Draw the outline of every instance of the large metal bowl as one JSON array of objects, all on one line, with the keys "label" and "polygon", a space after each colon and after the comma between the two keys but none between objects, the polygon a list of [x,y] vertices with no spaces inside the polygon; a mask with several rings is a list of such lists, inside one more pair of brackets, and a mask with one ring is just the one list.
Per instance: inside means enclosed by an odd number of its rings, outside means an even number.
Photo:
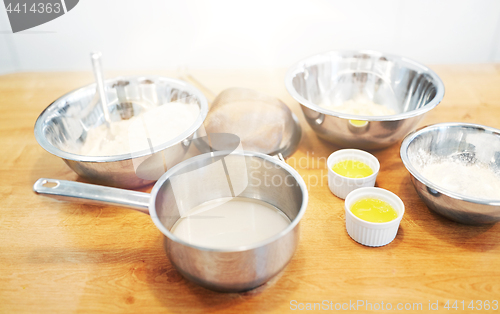
[{"label": "large metal bowl", "polygon": [[[416,127],[423,115],[438,105],[444,95],[444,86],[440,78],[430,69],[412,60],[402,57],[389,55],[371,51],[355,51],[337,52],[333,51],[306,58],[290,68],[285,79],[286,88],[292,97],[300,103],[306,120],[319,137],[339,146],[371,150],[385,148],[397,142]],[[359,96],[367,98],[376,103],[385,105],[395,111],[396,115],[376,116],[365,116],[339,113],[319,106],[325,102],[341,103]],[[367,121],[361,123],[352,120]]]},{"label": "large metal bowl", "polygon": [[[137,115],[144,111],[175,101],[198,104],[201,113],[195,123],[181,134],[168,142],[158,143],[149,149],[126,154],[106,156],[87,156],[78,154],[78,150],[85,142],[88,130],[99,126],[104,123],[102,108],[98,103],[99,99],[96,94],[96,84],[91,84],[73,91],[61,97],[48,106],[40,115],[36,122],[34,131],[37,141],[46,151],[63,159],[69,167],[82,177],[92,182],[112,186],[126,188],[136,188],[153,183],[168,169],[180,162],[189,148],[193,135],[203,123],[208,111],[207,100],[201,92],[191,85],[179,80],[162,77],[116,77],[106,81],[108,106],[112,120],[126,119],[131,115]],[[122,92],[127,100],[126,106],[118,100],[119,85],[124,86]],[[160,160],[161,171],[155,168]]]},{"label": "large metal bowl", "polygon": [[[443,188],[431,182],[420,173],[419,169],[425,166],[428,156],[435,158],[457,158],[463,162],[471,163],[480,162],[486,164],[500,174],[500,130],[476,124],[460,123],[442,123],[426,127],[409,134],[403,141],[400,151],[402,161],[411,175],[412,181],[418,194],[428,207],[438,213],[454,221],[466,224],[490,224],[500,221],[500,190],[498,200],[489,200],[465,196]],[[476,183],[470,181],[471,185]]]}]

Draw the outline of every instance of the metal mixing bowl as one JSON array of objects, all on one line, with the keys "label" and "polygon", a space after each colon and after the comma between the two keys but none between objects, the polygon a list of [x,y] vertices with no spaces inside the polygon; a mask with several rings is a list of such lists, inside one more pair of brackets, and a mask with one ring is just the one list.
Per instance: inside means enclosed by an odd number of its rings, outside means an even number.
[{"label": "metal mixing bowl", "polygon": [[[285,82],[287,90],[294,99],[300,103],[306,120],[319,137],[342,147],[365,149],[378,149],[387,147],[395,143],[415,128],[425,113],[434,108],[444,97],[444,86],[440,78],[430,69],[416,62],[403,57],[394,56],[371,51],[347,51],[345,52],[329,52],[306,58],[290,68],[286,75]],[[376,116],[364,116],[340,113],[321,107],[321,103],[338,104],[357,97],[364,97],[376,103],[385,105],[396,112],[396,115]],[[353,120],[367,121],[362,123]]]},{"label": "metal mixing bowl", "polygon": [[[59,98],[50,105],[41,113],[36,122],[34,132],[38,143],[47,151],[63,159],[71,169],[81,176],[92,182],[107,185],[126,188],[136,188],[153,183],[169,168],[180,162],[189,148],[193,135],[203,123],[208,111],[207,100],[201,92],[191,85],[179,80],[162,77],[139,77],[121,77],[110,79],[105,82],[109,102],[108,106],[112,121],[126,119],[145,111],[165,104],[174,101],[197,104],[200,109],[200,115],[194,124],[177,137],[167,142],[156,145],[149,150],[133,152],[126,154],[107,156],[82,156],[78,152],[85,142],[89,130],[97,127],[104,123],[103,111],[98,103],[99,99],[96,93],[96,84],[91,84],[73,91]],[[160,160],[161,171],[155,168]],[[118,100],[121,92],[122,100]]]},{"label": "metal mixing bowl", "polygon": [[[429,154],[433,158],[452,158],[468,164],[479,162],[487,165],[500,176],[500,130],[476,124],[460,123],[440,123],[420,129],[410,134],[403,140],[400,152],[401,158],[405,166],[410,173],[412,181],[418,194],[428,207],[438,213],[452,220],[466,224],[488,224],[500,221],[500,197],[495,200],[489,200],[465,196],[443,188],[434,184],[423,176],[419,171],[429,159]],[[477,184],[475,181],[469,184]]]}]

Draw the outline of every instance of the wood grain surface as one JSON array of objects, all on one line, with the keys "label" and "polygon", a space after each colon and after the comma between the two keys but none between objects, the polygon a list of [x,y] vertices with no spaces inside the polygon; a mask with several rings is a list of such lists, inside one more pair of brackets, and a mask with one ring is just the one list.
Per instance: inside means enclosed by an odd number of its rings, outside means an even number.
[{"label": "wood grain surface", "polygon": [[[92,73],[19,73],[0,76],[0,313],[92,313],[277,312],[293,312],[294,305],[327,301],[330,306],[362,300],[373,304],[390,303],[394,309],[398,303],[422,303],[422,309],[401,312],[429,313],[429,303],[439,302],[439,311],[466,313],[471,300],[500,300],[500,224],[485,226],[465,226],[450,221],[429,211],[417,195],[399,156],[399,144],[374,153],[382,163],[377,185],[398,194],[405,203],[406,212],[395,240],[383,248],[367,248],[355,242],[345,232],[343,201],[332,195],[327,186],[326,157],[338,148],[317,138],[305,121],[298,105],[288,94],[284,86],[284,69],[214,70],[192,71],[193,75],[215,93],[232,86],[252,88],[279,98],[288,104],[300,119],[304,132],[299,150],[287,161],[297,169],[309,186],[309,206],[301,224],[301,241],[293,259],[284,271],[265,285],[247,293],[229,294],[212,292],[187,281],[173,267],[162,249],[162,236],[147,215],[114,206],[96,206],[59,202],[33,193],[32,184],[41,177],[81,181],[60,159],[44,151],[36,142],[33,133],[34,123],[40,112],[54,100],[68,91],[92,82]],[[446,90],[443,102],[428,114],[421,124],[455,121],[472,122],[500,128],[500,65],[443,65],[431,66],[445,82]],[[443,307],[447,300],[465,300],[465,310],[447,310]],[[175,71],[155,74],[175,76]],[[357,312],[367,312],[365,307],[360,307]]]}]

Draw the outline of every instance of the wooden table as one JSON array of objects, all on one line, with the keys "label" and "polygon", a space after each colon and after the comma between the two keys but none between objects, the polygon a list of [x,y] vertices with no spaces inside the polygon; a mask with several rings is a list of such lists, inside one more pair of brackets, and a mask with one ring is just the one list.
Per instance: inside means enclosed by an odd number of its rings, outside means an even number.
[{"label": "wooden table", "polygon": [[[228,87],[237,86],[252,88],[280,98],[287,103],[301,120],[304,133],[299,149],[289,160],[309,184],[309,206],[301,224],[301,242],[291,262],[282,273],[263,286],[249,292],[237,294],[222,294],[207,290],[185,280],[171,265],[162,248],[162,236],[147,215],[114,206],[94,206],[60,202],[32,193],[32,185],[40,177],[76,180],[77,176],[58,158],[47,153],[35,142],[33,126],[38,115],[52,101],[68,91],[92,81],[92,73],[22,73],[0,76],[0,297],[0,313],[127,312],[131,313],[168,312],[284,312],[313,303],[337,307],[362,300],[376,307],[389,302],[393,308],[421,303],[423,308],[414,312],[428,312],[429,303],[439,302],[439,311],[450,312],[443,307],[447,300],[465,300],[465,309],[449,311],[465,313],[471,300],[500,300],[500,224],[489,226],[465,226],[450,221],[429,211],[417,195],[399,156],[399,144],[375,153],[382,163],[377,185],[397,193],[406,204],[406,212],[395,240],[383,248],[368,248],[354,242],[345,231],[343,201],[332,195],[327,186],[325,158],[337,148],[318,139],[304,120],[298,104],[289,96],[284,87],[284,70],[206,70],[191,72],[216,93]],[[495,65],[431,66],[445,82],[446,92],[443,102],[426,116],[421,125],[451,121],[474,122],[500,128],[500,65]],[[357,311],[366,312],[364,306]]]}]

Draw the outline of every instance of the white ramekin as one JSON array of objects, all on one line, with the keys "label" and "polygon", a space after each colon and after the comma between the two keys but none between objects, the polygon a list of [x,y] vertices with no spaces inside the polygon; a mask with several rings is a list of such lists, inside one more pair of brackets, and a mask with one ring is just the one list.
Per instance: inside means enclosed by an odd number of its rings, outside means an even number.
[{"label": "white ramekin", "polygon": [[[331,154],[327,160],[328,174],[328,185],[333,194],[342,199],[345,199],[350,192],[361,187],[373,187],[380,169],[380,164],[377,158],[371,154],[362,150],[352,149],[342,149]],[[369,166],[373,170],[373,174],[367,177],[361,178],[350,178],[342,176],[332,170],[333,165],[344,160],[354,160],[363,162]]]},{"label": "white ramekin", "polygon": [[[357,242],[364,245],[374,247],[383,246],[391,242],[396,236],[400,223],[405,211],[403,202],[396,194],[384,189],[372,187],[366,187],[357,189],[349,194],[345,200],[345,208],[346,230],[350,237]],[[383,223],[374,223],[363,220],[355,216],[350,209],[353,204],[357,201],[364,198],[370,198],[373,197],[388,202],[396,211],[398,215],[397,218],[391,221]]]}]

